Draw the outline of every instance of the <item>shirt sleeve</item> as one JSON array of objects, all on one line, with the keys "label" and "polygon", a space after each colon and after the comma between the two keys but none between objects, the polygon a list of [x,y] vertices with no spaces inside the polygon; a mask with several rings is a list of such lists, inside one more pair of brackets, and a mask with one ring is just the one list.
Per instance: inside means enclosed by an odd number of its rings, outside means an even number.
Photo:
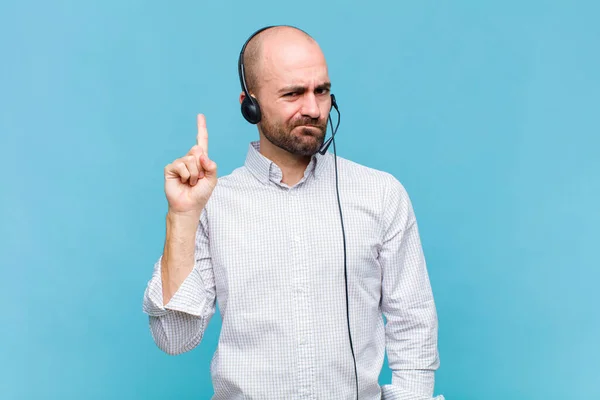
[{"label": "shirt sleeve", "polygon": [[383,240],[379,256],[382,267],[382,310],[387,321],[385,327],[388,362],[392,372],[392,384],[382,386],[384,400],[423,400],[432,398],[434,386],[434,372],[439,366],[437,342],[438,334],[438,320],[415,215],[410,199],[405,189],[395,178],[391,178],[384,203],[383,220]]},{"label": "shirt sleeve", "polygon": [[161,267],[162,255],[154,265],[154,271],[145,291],[143,301],[143,310],[149,317],[149,324],[152,337],[159,348],[169,354],[179,354],[191,350],[200,343],[207,325],[215,312],[216,295],[215,282],[209,247],[208,225],[205,211],[203,211],[196,235],[195,248],[195,260],[193,269],[167,304],[163,306]]}]

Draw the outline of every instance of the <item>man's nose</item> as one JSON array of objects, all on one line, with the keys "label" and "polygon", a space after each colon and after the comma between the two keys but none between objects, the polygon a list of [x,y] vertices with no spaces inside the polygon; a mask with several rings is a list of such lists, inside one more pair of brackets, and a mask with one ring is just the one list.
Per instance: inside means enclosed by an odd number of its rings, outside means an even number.
[{"label": "man's nose", "polygon": [[303,102],[301,111],[302,115],[307,116],[314,119],[318,119],[321,115],[319,106],[316,98],[313,93],[307,93],[303,98]]}]

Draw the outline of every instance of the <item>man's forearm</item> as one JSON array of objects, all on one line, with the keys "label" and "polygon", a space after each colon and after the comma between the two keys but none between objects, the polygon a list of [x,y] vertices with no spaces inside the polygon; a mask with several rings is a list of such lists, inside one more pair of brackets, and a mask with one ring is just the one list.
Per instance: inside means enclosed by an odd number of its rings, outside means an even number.
[{"label": "man's forearm", "polygon": [[184,214],[179,214],[168,211],[166,218],[166,237],[161,264],[161,273],[163,300],[163,305],[167,304],[194,268],[194,262],[196,234],[199,222],[201,212],[192,212]]}]

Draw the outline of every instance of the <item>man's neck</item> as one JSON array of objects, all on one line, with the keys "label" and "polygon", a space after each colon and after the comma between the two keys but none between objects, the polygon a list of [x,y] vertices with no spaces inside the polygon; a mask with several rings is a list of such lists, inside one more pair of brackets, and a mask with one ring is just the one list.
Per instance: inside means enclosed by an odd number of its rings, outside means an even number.
[{"label": "man's neck", "polygon": [[282,170],[282,182],[290,187],[291,187],[298,183],[303,177],[306,169],[311,160],[311,156],[300,156],[294,155],[274,145],[261,135],[260,140],[260,153],[273,162]]}]

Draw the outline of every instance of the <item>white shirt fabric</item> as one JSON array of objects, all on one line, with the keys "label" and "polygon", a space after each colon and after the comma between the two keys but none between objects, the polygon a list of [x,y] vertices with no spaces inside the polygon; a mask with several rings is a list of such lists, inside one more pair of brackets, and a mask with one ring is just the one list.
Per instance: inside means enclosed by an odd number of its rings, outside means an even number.
[{"label": "white shirt fabric", "polygon": [[[282,173],[278,166],[259,153],[259,142],[251,142],[245,165],[220,179],[202,214],[196,238],[195,267],[167,305],[163,304],[159,257],[144,295],[143,310],[148,314],[151,333],[158,347],[169,354],[184,353],[198,345],[218,303],[222,318],[220,338],[211,363],[214,400],[228,399],[356,399],[354,368],[347,330],[342,233],[335,186],[334,156],[330,153],[314,155],[301,181],[291,188],[281,182]],[[392,175],[337,157],[340,193],[347,244],[347,265],[351,332],[356,358],[361,400],[423,400],[433,398],[434,372],[439,366],[437,343],[438,321],[413,207],[405,188]],[[392,383],[380,386],[378,380],[386,350],[392,374]]]}]

